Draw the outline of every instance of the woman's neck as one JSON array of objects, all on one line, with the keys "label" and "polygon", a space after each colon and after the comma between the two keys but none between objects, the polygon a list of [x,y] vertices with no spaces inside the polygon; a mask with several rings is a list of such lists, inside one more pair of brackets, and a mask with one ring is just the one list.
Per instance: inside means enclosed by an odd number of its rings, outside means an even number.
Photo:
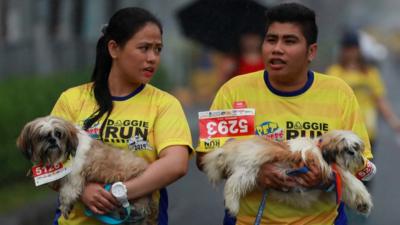
[{"label": "woman's neck", "polygon": [[128,77],[127,76],[118,71],[111,69],[110,74],[108,80],[108,84],[111,96],[117,97],[121,97],[129,95],[131,93],[141,85],[140,83],[134,83],[124,78]]}]

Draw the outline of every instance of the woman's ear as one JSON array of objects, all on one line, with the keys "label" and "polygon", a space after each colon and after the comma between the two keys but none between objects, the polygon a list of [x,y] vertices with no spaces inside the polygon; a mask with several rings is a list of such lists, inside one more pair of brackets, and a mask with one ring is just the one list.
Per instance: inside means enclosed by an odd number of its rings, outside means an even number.
[{"label": "woman's ear", "polygon": [[108,50],[110,55],[112,59],[114,59],[118,57],[119,50],[119,46],[118,45],[114,40],[110,40],[107,44]]}]

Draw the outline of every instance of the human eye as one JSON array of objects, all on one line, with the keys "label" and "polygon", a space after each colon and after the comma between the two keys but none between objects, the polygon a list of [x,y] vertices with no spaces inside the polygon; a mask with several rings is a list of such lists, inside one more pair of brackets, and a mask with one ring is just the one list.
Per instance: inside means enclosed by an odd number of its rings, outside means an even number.
[{"label": "human eye", "polygon": [[285,38],[285,43],[289,45],[291,45],[296,43],[299,41],[295,38],[287,38],[286,40]]},{"label": "human eye", "polygon": [[162,46],[157,46],[155,49],[155,50],[157,53],[161,53],[162,49]]},{"label": "human eye", "polygon": [[276,42],[276,38],[271,36],[272,37],[267,37],[265,38],[265,42],[270,43],[275,43]]},{"label": "human eye", "polygon": [[142,52],[144,52],[148,51],[149,47],[148,45],[142,45],[138,47]]}]

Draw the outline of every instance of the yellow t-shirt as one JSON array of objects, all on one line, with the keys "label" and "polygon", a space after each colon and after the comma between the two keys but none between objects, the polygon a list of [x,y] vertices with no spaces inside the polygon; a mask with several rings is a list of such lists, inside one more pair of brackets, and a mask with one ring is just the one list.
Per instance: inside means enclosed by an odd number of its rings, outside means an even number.
[{"label": "yellow t-shirt", "polygon": [[[124,150],[133,151],[136,155],[144,158],[150,163],[158,159],[160,152],[168,146],[177,145],[185,145],[192,148],[192,143],[190,131],[185,115],[180,104],[176,98],[169,94],[156,88],[151,85],[147,84],[139,87],[129,95],[124,97],[113,97],[113,102],[114,108],[105,125],[102,134],[102,138],[105,143],[115,146]],[[97,109],[97,105],[92,90],[92,82],[69,89],[62,94],[53,108],[52,115],[61,117],[82,127],[85,120],[89,118]],[[72,225],[85,224],[102,224],[95,219],[87,217],[83,214],[84,206],[79,202],[74,205],[74,207],[67,221],[61,216],[57,219],[59,224],[68,224]],[[159,203],[159,209],[158,216],[159,224],[167,224],[167,198],[165,188],[152,194],[155,202]],[[88,129],[88,133],[93,137],[99,139],[99,131],[102,123],[105,117]]]},{"label": "yellow t-shirt", "polygon": [[377,107],[375,99],[378,97],[381,97],[385,95],[385,89],[379,72],[377,68],[373,67],[368,67],[365,73],[360,71],[352,70],[347,70],[339,65],[334,65],[327,69],[326,74],[335,76],[340,78],[344,80],[353,90],[356,96],[360,106],[370,139],[373,140],[376,136],[377,122],[378,114]]},{"label": "yellow t-shirt", "polygon": [[[281,141],[302,136],[315,137],[327,131],[337,129],[352,130],[360,136],[366,145],[365,157],[372,158],[368,136],[360,114],[357,101],[350,87],[341,80],[337,78],[313,72],[308,72],[308,82],[302,89],[292,92],[283,92],[275,89],[270,85],[267,72],[259,71],[233,78],[221,87],[214,100],[211,109],[232,109],[237,101],[248,108],[255,108],[255,134],[270,139]],[[322,195],[319,202],[306,209],[299,209],[268,199],[263,213],[261,224],[294,224],[299,225],[306,224],[323,225],[332,224],[337,215],[337,206],[334,191]],[[240,209],[234,224],[241,225],[249,225],[254,223],[262,196],[262,192],[254,191],[240,200]]]}]

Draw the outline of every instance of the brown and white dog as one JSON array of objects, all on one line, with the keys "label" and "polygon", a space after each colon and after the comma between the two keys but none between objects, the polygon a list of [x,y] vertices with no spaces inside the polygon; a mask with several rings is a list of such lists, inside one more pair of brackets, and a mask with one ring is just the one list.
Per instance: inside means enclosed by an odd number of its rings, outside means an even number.
[{"label": "brown and white dog", "polygon": [[[245,140],[235,140],[229,141],[224,145],[205,155],[202,162],[203,168],[211,183],[215,185],[227,175],[227,178],[224,189],[225,204],[227,208],[232,215],[236,215],[239,210],[239,200],[248,193],[258,187],[257,182],[257,178],[260,166],[264,163],[269,162],[276,162],[278,172],[284,176],[288,176],[286,172],[292,169],[302,161],[307,165],[317,165],[321,171],[323,180],[327,181],[332,178],[333,172],[331,164],[336,164],[337,170],[341,177],[342,183],[342,198],[343,202],[353,209],[362,214],[368,215],[373,205],[370,195],[363,183],[353,175],[358,169],[362,168],[365,162],[362,153],[364,149],[364,145],[360,138],[351,131],[335,130],[326,133],[320,137],[315,139],[307,138],[298,138],[289,140],[284,143],[273,142],[260,137],[256,137]],[[268,190],[268,196],[272,199],[300,208],[305,207],[309,207],[320,198],[318,197],[326,190],[316,189],[306,189],[300,186],[287,191]],[[335,192],[332,192],[332,199],[335,199]]]},{"label": "brown and white dog", "polygon": [[[142,158],[136,156],[131,152],[117,149],[92,138],[82,129],[63,119],[51,116],[47,116],[38,118],[26,124],[17,140],[17,146],[28,159],[35,165],[39,164],[44,165],[54,165],[60,162],[65,163],[71,156],[71,173],[60,179],[49,184],[55,187],[59,187],[60,199],[60,209],[64,217],[67,218],[74,204],[78,199],[82,193],[84,186],[87,182],[112,183],[120,181],[125,181],[140,175],[146,170],[148,163]],[[147,216],[155,209],[150,197],[147,196],[135,201],[133,205],[134,209],[141,214]]]}]

